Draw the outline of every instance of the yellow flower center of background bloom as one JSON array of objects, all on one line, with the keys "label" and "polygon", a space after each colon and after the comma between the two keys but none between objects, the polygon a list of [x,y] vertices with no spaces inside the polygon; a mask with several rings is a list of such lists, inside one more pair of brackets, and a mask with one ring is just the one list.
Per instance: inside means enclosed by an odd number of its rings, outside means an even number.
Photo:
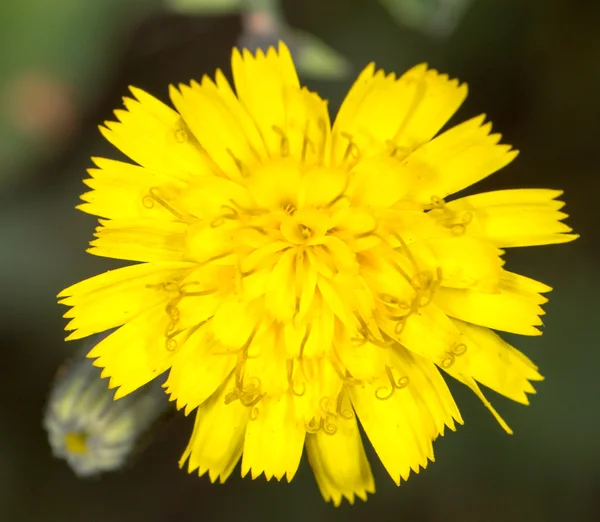
[{"label": "yellow flower center of background bloom", "polygon": [[69,453],[76,454],[84,454],[88,452],[87,443],[88,434],[81,432],[72,432],[66,434],[64,440],[66,448]]}]

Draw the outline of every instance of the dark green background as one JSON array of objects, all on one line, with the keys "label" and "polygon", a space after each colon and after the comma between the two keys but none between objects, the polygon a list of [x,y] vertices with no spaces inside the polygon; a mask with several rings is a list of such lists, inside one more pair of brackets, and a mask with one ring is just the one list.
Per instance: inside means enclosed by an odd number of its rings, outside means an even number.
[{"label": "dark green background", "polygon": [[[379,492],[366,502],[334,509],[323,502],[305,461],[291,485],[239,479],[237,472],[224,487],[179,471],[177,462],[191,428],[190,419],[179,418],[161,427],[152,445],[128,469],[96,480],[78,481],[65,464],[52,458],[41,423],[46,394],[57,365],[78,346],[63,343],[63,309],[55,303],[55,294],[66,285],[115,265],[84,253],[95,221],[74,210],[90,155],[116,155],[101,139],[95,125],[108,118],[132,82],[166,99],[168,82],[186,81],[228,64],[230,49],[241,30],[238,16],[185,18],[163,12],[157,0],[4,0],[0,9],[0,92],[25,69],[44,70],[70,85],[78,108],[78,130],[52,147],[42,138],[13,131],[5,95],[0,133],[0,323],[1,358],[0,429],[0,520],[65,522],[290,520],[294,521],[527,522],[600,520],[600,456],[598,308],[598,228],[600,80],[600,6],[592,1],[476,0],[452,36],[442,42],[397,25],[376,0],[310,0],[282,2],[289,24],[314,33],[349,58],[357,71],[372,59],[387,70],[401,72],[421,60],[470,84],[470,97],[455,121],[485,112],[507,141],[522,151],[517,161],[476,188],[483,190],[512,187],[564,188],[571,224],[583,237],[574,244],[509,251],[508,267],[553,285],[542,338],[510,339],[538,363],[545,378],[528,408],[488,393],[516,434],[508,437],[473,395],[454,382],[450,383],[467,424],[436,443],[436,462],[397,489],[375,458],[371,458]],[[337,108],[351,79],[338,82],[309,82]]]}]

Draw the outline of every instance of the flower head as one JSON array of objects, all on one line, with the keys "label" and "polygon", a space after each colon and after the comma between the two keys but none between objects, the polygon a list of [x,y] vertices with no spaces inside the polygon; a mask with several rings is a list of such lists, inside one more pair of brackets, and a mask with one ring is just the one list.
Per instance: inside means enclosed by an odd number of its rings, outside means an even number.
[{"label": "flower head", "polygon": [[171,399],[187,413],[197,410],[195,428],[181,463],[224,482],[241,457],[242,475],[293,478],[305,447],[322,494],[336,504],[375,491],[359,430],[358,421],[396,484],[433,458],[432,441],[462,420],[441,373],[448,373],[471,388],[509,432],[478,386],[478,382],[524,405],[540,375],[535,365],[492,330],[538,336],[547,285],[505,270],[501,248],[573,241],[555,190],[502,190],[446,201],[449,197],[509,164],[516,155],[479,116],[437,135],[466,97],[467,87],[420,64],[398,78],[369,66],[360,74],[331,126],[325,100],[301,87],[288,49],[282,44],[266,53],[232,52],[234,92],[223,74],[170,89],[175,111],[139,89],[131,88],[133,95],[102,130],[105,137],[138,165],[96,158],[80,210],[102,217],[90,253],[139,263],[82,281],[60,293],[73,339],[120,326],[89,353],[122,397],[169,370],[166,388]]}]

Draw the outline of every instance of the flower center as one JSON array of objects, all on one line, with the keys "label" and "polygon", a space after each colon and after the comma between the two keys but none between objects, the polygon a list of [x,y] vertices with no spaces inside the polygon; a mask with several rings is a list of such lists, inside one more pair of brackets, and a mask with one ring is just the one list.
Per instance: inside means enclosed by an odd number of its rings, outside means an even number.
[{"label": "flower center", "polygon": [[327,225],[329,218],[325,212],[312,209],[308,210],[301,210],[285,217],[281,223],[280,228],[280,232],[285,240],[295,245],[307,245],[314,244],[324,237],[327,232]]},{"label": "flower center", "polygon": [[69,453],[76,454],[85,454],[88,450],[87,445],[87,441],[88,435],[84,432],[71,432],[66,434],[64,440],[66,448]]}]

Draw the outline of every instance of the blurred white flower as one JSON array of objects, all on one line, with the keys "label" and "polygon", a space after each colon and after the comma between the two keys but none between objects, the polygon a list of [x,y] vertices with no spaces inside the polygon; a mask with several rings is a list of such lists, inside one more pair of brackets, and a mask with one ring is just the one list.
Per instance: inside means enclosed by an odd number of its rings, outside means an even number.
[{"label": "blurred white flower", "polygon": [[78,476],[86,477],[121,468],[136,449],[141,438],[169,408],[169,401],[158,379],[126,397],[114,401],[114,391],[107,388],[109,380],[100,378],[101,371],[85,355],[91,347],[87,345],[84,350],[59,370],[56,380],[51,390],[44,417],[44,424],[54,456],[65,460]]}]

